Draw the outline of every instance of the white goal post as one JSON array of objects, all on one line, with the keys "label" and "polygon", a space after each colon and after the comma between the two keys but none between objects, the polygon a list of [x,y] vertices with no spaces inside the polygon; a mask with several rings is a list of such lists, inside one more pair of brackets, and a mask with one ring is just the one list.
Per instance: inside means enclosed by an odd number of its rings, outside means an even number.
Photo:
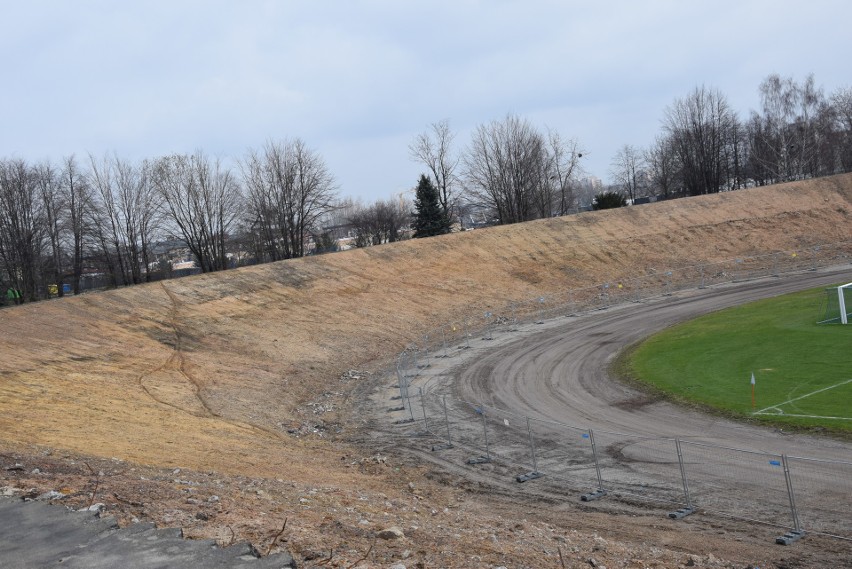
[{"label": "white goal post", "polygon": [[841,323],[844,324],[848,324],[848,314],[846,304],[845,294],[844,293],[846,289],[852,290],[852,283],[847,283],[847,284],[838,286],[837,290],[840,313]]},{"label": "white goal post", "polygon": [[825,289],[826,295],[823,302],[823,318],[818,324],[834,323],[848,324],[851,315],[852,307],[852,283],[841,285]]}]

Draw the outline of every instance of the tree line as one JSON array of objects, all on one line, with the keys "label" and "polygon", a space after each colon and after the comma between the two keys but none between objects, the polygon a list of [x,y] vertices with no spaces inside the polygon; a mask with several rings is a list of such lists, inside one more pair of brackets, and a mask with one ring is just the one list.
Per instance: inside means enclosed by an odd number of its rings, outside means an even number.
[{"label": "tree line", "polygon": [[852,171],[852,87],[840,88],[827,96],[810,75],[801,81],[772,74],[759,85],[760,109],[751,111],[746,118],[739,117],[721,91],[701,86],[665,108],[661,132],[646,149],[624,145],[613,158],[610,173],[614,186],[630,200],[656,194],[665,198],[698,195],[824,176]]},{"label": "tree line", "polygon": [[321,225],[317,221],[333,207],[336,193],[333,177],[320,156],[298,139],[268,143],[260,150],[250,152],[240,163],[239,174],[206,154],[172,155],[134,163],[113,155],[78,160],[75,156],[66,157],[59,164],[48,161],[32,164],[20,159],[0,159],[0,287],[13,290],[25,303],[68,291],[79,294],[84,275],[101,274],[104,285],[115,287],[146,282],[168,276],[172,264],[162,256],[164,242],[186,249],[200,272],[218,271],[242,264],[273,261],[306,255],[310,233]]},{"label": "tree line", "polygon": [[[168,277],[174,272],[172,262],[162,254],[169,248],[184,247],[199,271],[207,272],[337,250],[343,237],[354,248],[441,234],[476,223],[508,224],[571,213],[593,201],[581,183],[583,150],[578,141],[549,128],[539,129],[524,117],[512,115],[477,126],[465,147],[459,147],[448,120],[435,123],[413,139],[407,150],[424,171],[412,191],[367,205],[339,195],[336,182],[320,154],[297,138],[270,142],[242,157],[233,169],[201,152],[171,155],[134,162],[112,155],[30,163],[20,159],[0,159],[0,288],[13,291],[15,300],[29,302],[68,291],[79,293],[86,275],[100,274],[103,286],[124,286]],[[666,198],[690,196],[852,171],[852,88],[843,88],[826,97],[810,75],[803,82],[770,74],[759,86],[761,108],[740,119],[720,91],[700,86],[665,109],[658,137],[644,150],[625,144],[612,159],[611,176],[615,183],[595,198],[594,207],[615,207],[651,195]]]},{"label": "tree line", "polygon": [[564,138],[553,129],[538,129],[524,118],[513,115],[476,127],[466,147],[458,149],[453,146],[454,136],[446,121],[433,124],[410,145],[412,157],[422,163],[437,190],[444,213],[452,219],[473,208],[484,213],[497,224],[513,223],[576,212],[579,207],[604,208],[648,198],[666,199],[699,195],[829,175],[852,171],[852,88],[844,87],[827,96],[810,75],[801,81],[772,74],[759,85],[760,110],[751,110],[747,118],[740,118],[721,91],[700,85],[664,109],[660,132],[646,149],[625,144],[611,160],[611,186],[592,189],[582,183],[582,147],[575,138]]}]

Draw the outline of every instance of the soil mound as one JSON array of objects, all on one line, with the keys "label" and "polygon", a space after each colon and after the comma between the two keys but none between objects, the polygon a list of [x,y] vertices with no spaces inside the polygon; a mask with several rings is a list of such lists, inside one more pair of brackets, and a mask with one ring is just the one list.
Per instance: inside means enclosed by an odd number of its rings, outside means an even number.
[{"label": "soil mound", "polygon": [[[778,252],[818,256],[817,246],[849,241],[852,236],[852,174],[498,227],[283,262],[4,309],[0,315],[0,447],[8,458],[56,449],[70,460],[77,456],[159,468],[181,468],[245,480],[281,480],[293,485],[291,499],[306,486],[338,489],[341,499],[328,498],[324,508],[343,508],[355,496],[388,493],[385,462],[373,461],[345,439],[364,419],[348,402],[354,388],[377,377],[371,374],[426,331],[465,314],[475,316],[520,301],[668,269]],[[330,532],[322,512],[304,513],[306,543]],[[74,480],[84,487],[92,478],[82,469]],[[365,539],[353,523],[348,540]]]}]

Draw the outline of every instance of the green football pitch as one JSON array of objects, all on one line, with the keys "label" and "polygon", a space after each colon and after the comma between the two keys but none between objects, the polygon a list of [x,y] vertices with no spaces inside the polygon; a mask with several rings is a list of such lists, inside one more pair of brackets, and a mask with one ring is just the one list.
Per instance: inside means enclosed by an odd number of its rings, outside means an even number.
[{"label": "green football pitch", "polygon": [[[678,400],[696,403],[730,414],[781,426],[818,427],[837,432],[852,433],[852,324],[819,324],[826,296],[825,290],[821,288],[765,300],[713,313],[668,329],[644,341],[622,363],[629,375],[668,394]],[[752,373],[755,379],[754,389],[751,383]]]}]

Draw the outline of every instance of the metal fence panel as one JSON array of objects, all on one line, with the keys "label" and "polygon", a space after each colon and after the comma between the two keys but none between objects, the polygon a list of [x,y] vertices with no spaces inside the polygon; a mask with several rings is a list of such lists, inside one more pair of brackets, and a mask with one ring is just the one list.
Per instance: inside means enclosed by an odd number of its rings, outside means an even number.
[{"label": "metal fence panel", "polygon": [[594,432],[605,487],[608,491],[666,503],[672,506],[681,506],[686,504],[680,473],[675,441],[671,439],[625,435],[597,430]]},{"label": "metal fence panel", "polygon": [[598,487],[595,459],[590,442],[588,430],[548,421],[531,420],[532,431],[535,439],[538,458],[538,470],[550,476],[557,477],[568,482],[571,486],[584,490],[591,490]]},{"label": "metal fence panel", "polygon": [[485,406],[484,410],[489,436],[493,435],[491,442],[491,454],[503,462],[513,465],[524,471],[531,471],[535,469],[532,449],[531,449],[526,417],[489,406]]},{"label": "metal fence panel", "polygon": [[740,450],[686,441],[682,441],[683,458],[693,502],[697,508],[721,513],[743,519],[756,521],[785,528],[793,528],[795,524],[792,516],[783,465],[781,456],[770,454]]},{"label": "metal fence panel", "polygon": [[817,460],[808,458],[787,457],[799,520],[804,530],[808,532],[820,532],[852,540],[852,463],[848,462]]}]

